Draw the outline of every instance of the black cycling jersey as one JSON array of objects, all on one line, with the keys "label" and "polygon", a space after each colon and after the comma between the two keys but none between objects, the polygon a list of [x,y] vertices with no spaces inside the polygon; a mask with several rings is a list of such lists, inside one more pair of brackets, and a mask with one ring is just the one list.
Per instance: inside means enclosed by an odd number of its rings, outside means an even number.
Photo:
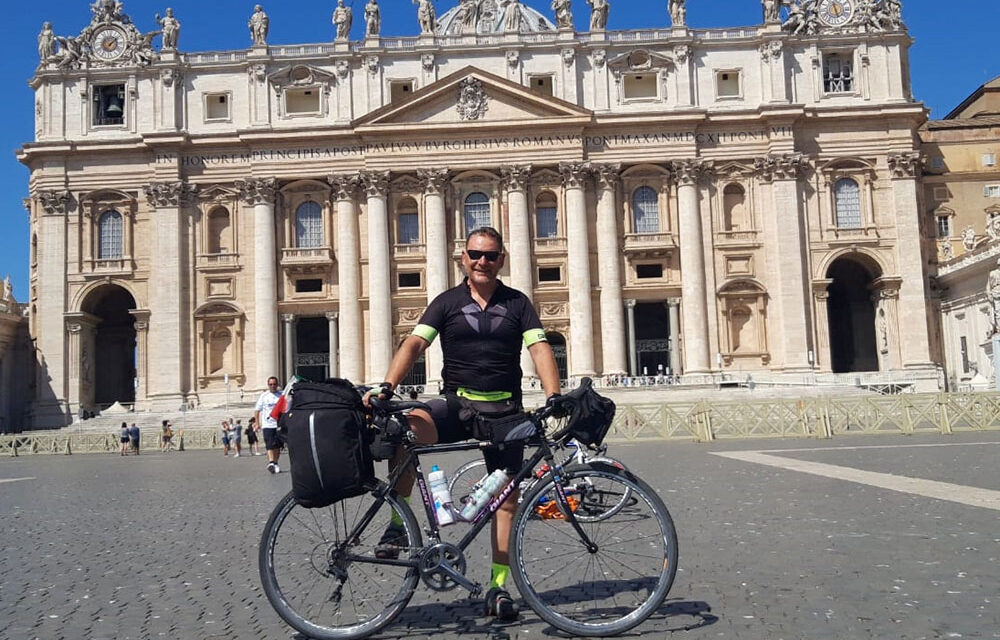
[{"label": "black cycling jersey", "polygon": [[460,285],[437,296],[427,308],[413,334],[431,342],[440,334],[442,342],[444,391],[457,392],[460,388],[482,392],[506,392],[519,397],[522,373],[520,366],[521,344],[530,346],[545,339],[544,331],[534,306],[524,294],[499,282],[484,311],[473,298],[466,278]]}]

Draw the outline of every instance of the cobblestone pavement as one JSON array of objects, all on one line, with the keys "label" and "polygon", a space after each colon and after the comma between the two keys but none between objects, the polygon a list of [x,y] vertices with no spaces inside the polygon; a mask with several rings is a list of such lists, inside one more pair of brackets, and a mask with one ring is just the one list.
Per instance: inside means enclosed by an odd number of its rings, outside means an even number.
[{"label": "cobblestone pavement", "polygon": [[[664,608],[629,635],[648,638],[845,639],[868,638],[1000,638],[1000,512],[716,455],[711,452],[769,450],[778,457],[955,484],[990,492],[1000,491],[1000,433],[841,438],[832,441],[774,440],[616,445],[612,451],[661,492],[676,521],[681,550],[679,575]],[[172,638],[207,640],[297,637],[273,612],[260,589],[256,566],[257,539],[271,507],[290,487],[289,474],[267,475],[262,457],[225,458],[217,452],[147,453],[137,458],[108,455],[0,459],[0,511],[4,543],[0,563],[0,638],[18,640]],[[420,587],[408,610],[378,638],[541,638],[561,635],[528,611],[517,626],[495,626],[479,615],[479,606],[458,592],[435,594]],[[470,553],[470,575],[479,581],[488,579],[485,534]],[[463,458],[443,457],[450,471]]]}]

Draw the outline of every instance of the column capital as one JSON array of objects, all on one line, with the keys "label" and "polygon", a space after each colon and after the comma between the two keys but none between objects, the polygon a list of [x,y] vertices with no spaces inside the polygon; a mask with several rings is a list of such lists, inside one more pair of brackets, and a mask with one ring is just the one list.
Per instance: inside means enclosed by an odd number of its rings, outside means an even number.
[{"label": "column capital", "polygon": [[274,204],[276,200],[278,192],[278,182],[276,178],[252,178],[245,180],[237,180],[234,184],[239,193],[239,198],[249,205],[263,204]]},{"label": "column capital", "polygon": [[917,151],[908,152],[890,153],[887,158],[890,171],[893,179],[904,179],[917,177],[921,162],[921,154]]},{"label": "column capital", "polygon": [[339,320],[339,312],[335,311],[329,311],[324,314],[328,321],[333,322]]},{"label": "column capital", "polygon": [[327,181],[333,189],[332,194],[334,201],[348,201],[353,200],[358,186],[359,179],[357,175],[349,174],[331,174],[327,176]]},{"label": "column capital", "polygon": [[637,303],[637,300],[633,299],[627,299],[623,301],[625,305],[629,310],[634,309]]},{"label": "column capital", "polygon": [[503,188],[508,192],[515,191],[525,191],[531,176],[533,168],[530,163],[525,165],[505,165],[500,167],[501,176]]},{"label": "column capital", "polygon": [[810,167],[808,160],[800,153],[778,155],[774,154],[754,159],[754,170],[763,182],[771,182],[775,180],[795,180]]},{"label": "column capital", "polygon": [[46,214],[55,215],[65,215],[73,205],[74,200],[70,191],[63,190],[61,191],[39,191],[37,195],[42,206]]},{"label": "column capital", "polygon": [[704,176],[710,173],[714,168],[714,162],[700,159],[686,159],[672,162],[670,168],[675,176],[679,185],[684,186],[694,186]]},{"label": "column capital", "polygon": [[199,188],[195,185],[191,185],[183,181],[173,181],[169,182],[151,182],[143,188],[149,202],[154,208],[178,207],[187,204],[196,196]]},{"label": "column capital", "polygon": [[443,195],[451,177],[450,170],[446,168],[432,168],[428,169],[418,169],[417,174],[418,180],[423,188],[425,194]]},{"label": "column capital", "polygon": [[282,314],[282,319],[285,324],[290,324],[294,322],[296,318],[296,314]]},{"label": "column capital", "polygon": [[563,181],[564,188],[583,188],[585,185],[585,181],[592,171],[590,162],[572,163],[563,162],[559,164],[558,169]]},{"label": "column capital", "polygon": [[359,173],[359,184],[368,197],[384,198],[388,195],[390,175],[390,171],[364,170]]},{"label": "column capital", "polygon": [[668,307],[679,307],[682,301],[681,298],[668,298],[666,301]]},{"label": "column capital", "polygon": [[619,184],[621,177],[621,163],[605,163],[603,164],[596,164],[592,166],[598,188],[605,190],[614,190]]}]

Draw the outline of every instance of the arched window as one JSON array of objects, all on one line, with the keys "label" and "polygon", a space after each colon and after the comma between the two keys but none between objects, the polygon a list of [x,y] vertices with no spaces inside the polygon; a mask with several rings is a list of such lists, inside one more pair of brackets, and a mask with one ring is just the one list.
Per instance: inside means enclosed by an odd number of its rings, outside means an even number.
[{"label": "arched window", "polygon": [[223,207],[217,207],[210,212],[208,218],[208,232],[207,253],[212,254],[217,254],[227,253],[232,250],[228,245],[229,236],[228,232],[230,225],[230,216],[228,210]]},{"label": "arched window", "polygon": [[491,221],[489,197],[485,194],[480,192],[475,192],[466,197],[464,205],[464,213],[466,234],[470,233],[474,230],[484,227],[492,226]]},{"label": "arched window", "polygon": [[323,243],[322,210],[319,204],[315,202],[310,201],[302,203],[297,209],[295,215],[296,233],[296,248],[308,248],[321,247]]},{"label": "arched window", "polygon": [[538,196],[536,200],[536,226],[538,238],[550,238],[558,236],[558,227],[557,202],[554,194],[546,191]]},{"label": "arched window", "polygon": [[103,260],[119,259],[123,257],[123,222],[121,214],[114,210],[109,210],[101,214],[98,223],[98,259]]},{"label": "arched window", "polygon": [[419,218],[418,214],[417,203],[411,198],[406,198],[399,203],[397,210],[397,234],[398,244],[420,244],[420,239]]},{"label": "arched window", "polygon": [[632,201],[633,207],[633,227],[635,233],[659,233],[660,227],[658,204],[658,193],[647,185],[634,190]]},{"label": "arched window", "polygon": [[838,228],[848,229],[861,227],[861,206],[860,189],[857,182],[848,178],[844,178],[837,181],[834,186],[834,193],[836,217],[836,224]]},{"label": "arched window", "polygon": [[745,205],[745,191],[742,186],[735,184],[731,184],[726,186],[723,193],[724,207],[724,227],[726,231],[744,231],[748,230],[749,226],[746,216]]}]

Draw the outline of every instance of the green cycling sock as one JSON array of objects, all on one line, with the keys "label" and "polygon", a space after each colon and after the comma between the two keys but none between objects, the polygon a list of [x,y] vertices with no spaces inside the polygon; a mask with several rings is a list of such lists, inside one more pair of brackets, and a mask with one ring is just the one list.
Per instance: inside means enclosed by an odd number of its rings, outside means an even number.
[{"label": "green cycling sock", "polygon": [[496,588],[503,589],[507,579],[510,573],[510,569],[509,565],[500,564],[495,562],[492,565],[492,575],[490,584],[490,588]]},{"label": "green cycling sock", "polygon": [[[393,511],[390,523],[393,525],[399,526],[403,526],[403,521],[400,515],[394,510]],[[402,499],[408,504],[410,503],[410,498],[411,497],[407,496]]]}]

